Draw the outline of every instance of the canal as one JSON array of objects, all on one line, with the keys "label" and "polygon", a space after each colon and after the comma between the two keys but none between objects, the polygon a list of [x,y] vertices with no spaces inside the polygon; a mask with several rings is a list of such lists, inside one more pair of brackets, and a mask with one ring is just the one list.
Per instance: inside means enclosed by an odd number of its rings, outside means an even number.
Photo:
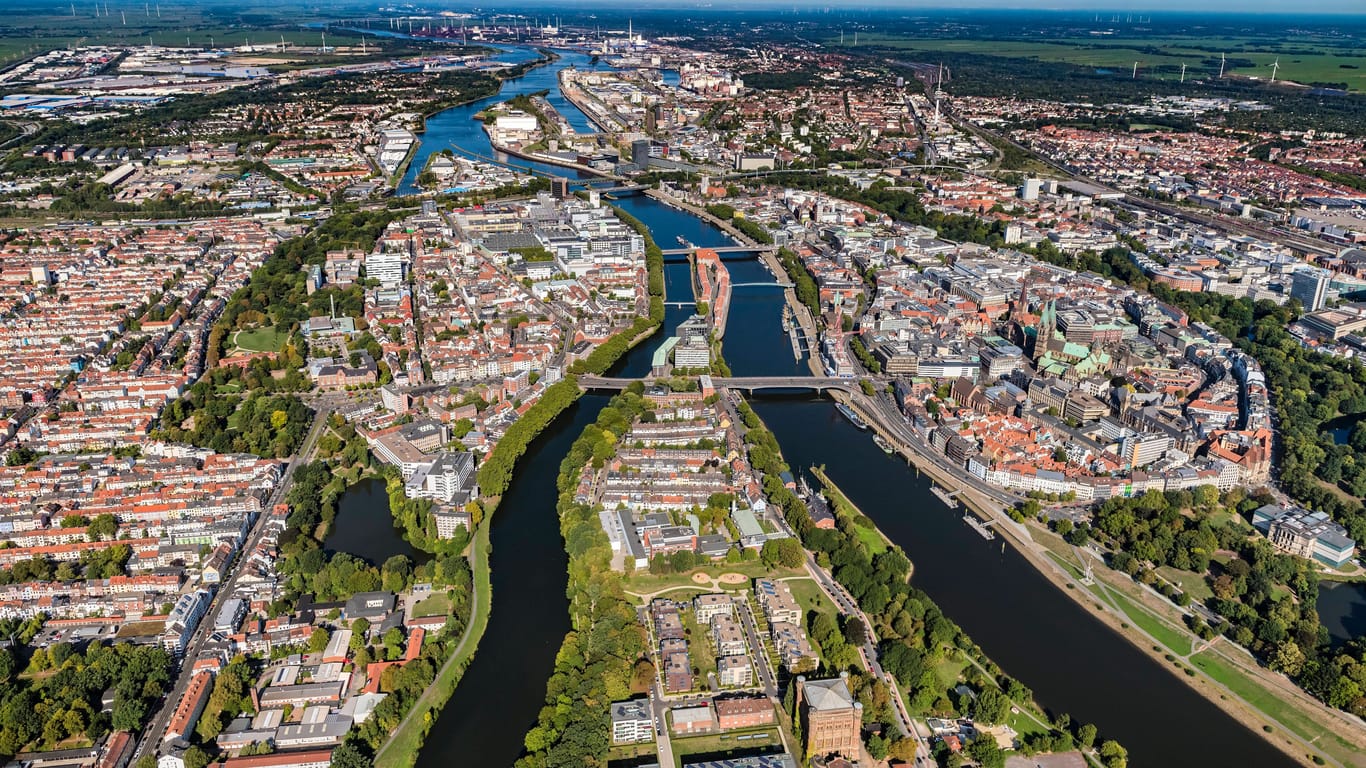
[{"label": "canal", "polygon": [[[1097,725],[1104,737],[1122,741],[1136,766],[1291,765],[1279,751],[1215,707],[1088,614],[1011,549],[985,542],[929,493],[929,484],[914,469],[878,450],[868,437],[839,416],[828,401],[796,395],[760,398],[755,407],[774,432],[794,469],[823,463],[832,477],[914,561],[914,581],[1005,670],[1031,688],[1045,707]],[[429,735],[418,762],[421,768],[459,764],[470,759],[489,765],[510,765],[522,751],[522,736],[535,721],[557,650],[569,624],[564,590],[566,561],[557,525],[555,479],[561,459],[580,430],[595,419],[607,398],[589,395],[581,399],[530,447],[492,522],[493,611],[478,653]],[[803,370],[781,326],[783,293],[775,287],[736,288],[724,345],[726,360],[736,375],[789,375]],[[543,89],[556,93],[553,65],[506,84],[500,95],[432,117],[419,157],[452,142],[487,155],[489,142],[472,117],[487,103]],[[731,244],[724,234],[696,218],[646,197],[625,197],[617,204],[647,225],[661,248],[675,247],[679,237],[700,246]],[[610,373],[625,376],[645,376],[656,344],[692,311],[688,306],[666,309],[665,330],[627,354]],[[687,262],[666,263],[668,301],[691,300]],[[774,281],[758,260],[727,260],[734,283]],[[557,65],[587,65],[587,56],[568,53]],[[577,109],[555,104],[572,121]]]}]

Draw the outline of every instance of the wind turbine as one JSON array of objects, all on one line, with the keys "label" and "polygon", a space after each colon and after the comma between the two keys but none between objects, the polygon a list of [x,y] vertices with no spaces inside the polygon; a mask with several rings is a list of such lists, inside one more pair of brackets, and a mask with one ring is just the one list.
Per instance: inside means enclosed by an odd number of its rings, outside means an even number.
[{"label": "wind turbine", "polygon": [[1184,62],[1181,66],[1181,70],[1180,83],[1184,83],[1186,72],[1187,66]]},{"label": "wind turbine", "polygon": [[1219,73],[1219,79],[1222,79],[1224,75],[1225,65],[1226,61],[1225,54],[1221,52],[1221,63]]},{"label": "wind turbine", "polygon": [[1136,79],[1137,70],[1139,62],[1135,61],[1133,67],[1131,79]]},{"label": "wind turbine", "polygon": [[1272,69],[1273,70],[1271,79],[1270,83],[1275,83],[1279,67],[1279,57],[1273,62]]}]

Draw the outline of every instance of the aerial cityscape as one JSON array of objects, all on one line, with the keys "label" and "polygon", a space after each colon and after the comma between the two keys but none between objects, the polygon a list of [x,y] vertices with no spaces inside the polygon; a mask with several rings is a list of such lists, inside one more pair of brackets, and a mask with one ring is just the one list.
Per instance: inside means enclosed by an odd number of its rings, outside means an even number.
[{"label": "aerial cityscape", "polygon": [[529,768],[1078,768],[1366,765],[1366,278],[1366,8],[1327,0],[1306,6],[964,2],[955,6],[575,2],[508,5],[14,0],[0,25],[0,764],[17,768],[431,768],[448,765]]}]

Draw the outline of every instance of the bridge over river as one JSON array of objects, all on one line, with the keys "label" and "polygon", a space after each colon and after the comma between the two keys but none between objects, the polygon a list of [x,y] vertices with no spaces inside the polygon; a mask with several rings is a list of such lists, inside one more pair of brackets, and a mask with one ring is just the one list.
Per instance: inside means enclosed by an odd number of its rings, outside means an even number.
[{"label": "bridge over river", "polygon": [[[710,382],[718,389],[724,388],[749,392],[776,390],[814,390],[820,392],[839,390],[854,394],[862,394],[858,379],[837,377],[788,376],[721,377],[713,376]],[[581,389],[592,390],[620,391],[639,381],[647,385],[654,384],[654,377],[637,378],[619,378],[584,375],[577,378]]]}]

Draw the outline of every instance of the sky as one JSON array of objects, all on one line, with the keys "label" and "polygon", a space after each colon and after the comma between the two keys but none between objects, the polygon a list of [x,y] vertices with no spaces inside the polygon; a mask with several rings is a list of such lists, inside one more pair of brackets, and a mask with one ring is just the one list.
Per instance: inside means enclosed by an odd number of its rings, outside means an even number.
[{"label": "sky", "polygon": [[[943,9],[950,10],[979,9],[1006,9],[1088,11],[1205,13],[1300,15],[1366,15],[1366,0],[1298,0],[1294,2],[1283,0],[877,0],[858,2],[844,2],[838,0],[685,0],[632,0],[635,4],[649,8],[671,5],[686,7],[706,6],[721,9],[762,6],[792,8],[826,8],[849,11],[865,8]],[[615,5],[608,0],[534,0],[533,4],[539,6],[601,7]]]}]

